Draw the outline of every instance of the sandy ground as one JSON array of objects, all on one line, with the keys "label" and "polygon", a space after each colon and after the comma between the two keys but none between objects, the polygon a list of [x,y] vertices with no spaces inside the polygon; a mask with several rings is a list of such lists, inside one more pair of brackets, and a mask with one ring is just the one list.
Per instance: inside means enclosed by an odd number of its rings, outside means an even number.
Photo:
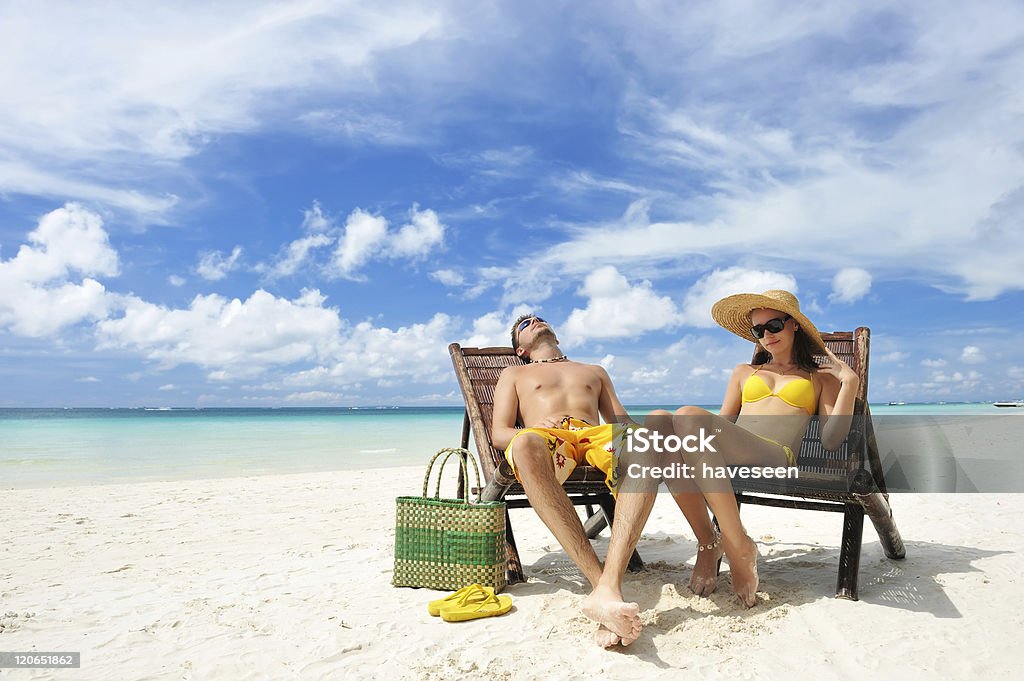
[{"label": "sandy ground", "polygon": [[[1024,495],[968,494],[895,495],[892,504],[909,553],[905,562],[886,559],[868,522],[862,559],[860,602],[834,600],[841,515],[756,507],[744,508],[744,519],[761,552],[761,603],[748,611],[732,597],[727,569],[711,599],[696,598],[686,587],[696,545],[670,498],[661,494],[639,548],[649,569],[628,578],[626,597],[639,602],[646,627],[639,641],[627,649],[603,651],[591,643],[595,626],[580,614],[584,582],[530,509],[511,512],[530,581],[507,590],[516,605],[507,616],[453,625],[429,616],[424,605],[439,592],[391,587],[395,496],[419,493],[422,468],[9,491],[0,492],[0,651],[81,651],[81,670],[0,670],[0,678],[23,679],[594,679],[935,679],[1015,678],[1017,639],[1024,626],[1020,555],[1024,539]],[[606,535],[595,542],[600,556],[607,547]]]}]

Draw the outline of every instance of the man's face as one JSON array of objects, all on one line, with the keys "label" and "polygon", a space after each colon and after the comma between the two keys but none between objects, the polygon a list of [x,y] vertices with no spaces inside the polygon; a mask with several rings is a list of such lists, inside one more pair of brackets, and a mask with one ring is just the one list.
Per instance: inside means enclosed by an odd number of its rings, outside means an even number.
[{"label": "man's face", "polygon": [[538,342],[548,336],[552,338],[557,342],[552,329],[548,323],[539,317],[534,316],[521,321],[517,328],[517,346],[516,350],[517,354],[521,355],[533,348]]}]

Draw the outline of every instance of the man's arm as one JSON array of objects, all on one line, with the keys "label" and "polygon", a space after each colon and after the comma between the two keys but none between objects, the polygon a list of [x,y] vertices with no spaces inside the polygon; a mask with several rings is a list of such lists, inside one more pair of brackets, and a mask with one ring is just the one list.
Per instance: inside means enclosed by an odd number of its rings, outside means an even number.
[{"label": "man's arm", "polygon": [[605,369],[598,365],[594,365],[595,370],[597,371],[601,379],[602,384],[598,407],[601,415],[606,423],[613,423],[619,420],[624,416],[627,415],[627,411],[620,401],[616,394],[610,377]]},{"label": "man's arm", "polygon": [[492,442],[497,449],[502,450],[506,448],[516,433],[516,425],[519,403],[515,382],[515,373],[518,367],[507,367],[501,373],[495,388],[493,407],[493,417],[491,430]]}]

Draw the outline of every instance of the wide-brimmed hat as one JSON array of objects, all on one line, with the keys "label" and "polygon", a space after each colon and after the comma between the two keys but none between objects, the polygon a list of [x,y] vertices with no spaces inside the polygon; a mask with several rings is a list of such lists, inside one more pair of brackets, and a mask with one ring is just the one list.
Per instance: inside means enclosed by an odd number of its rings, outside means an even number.
[{"label": "wide-brimmed hat", "polygon": [[776,310],[786,313],[796,320],[800,328],[811,340],[816,345],[823,349],[825,346],[818,331],[814,325],[800,310],[799,302],[795,295],[785,290],[769,290],[759,294],[746,293],[727,296],[714,304],[711,313],[715,321],[724,328],[749,341],[757,342],[751,331],[750,314],[752,310],[763,308]]}]

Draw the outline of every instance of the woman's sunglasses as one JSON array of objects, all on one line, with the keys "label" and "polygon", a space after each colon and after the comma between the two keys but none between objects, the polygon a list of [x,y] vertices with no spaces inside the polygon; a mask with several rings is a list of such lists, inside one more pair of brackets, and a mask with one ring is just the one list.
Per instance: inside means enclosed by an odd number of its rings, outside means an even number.
[{"label": "woman's sunglasses", "polygon": [[517,329],[517,333],[519,333],[526,328],[535,320],[542,323],[547,323],[542,318],[538,317],[530,317],[525,319],[518,325]]},{"label": "woman's sunglasses", "polygon": [[780,332],[784,328],[785,324],[792,317],[786,314],[784,317],[771,319],[764,323],[752,326],[751,331],[753,335],[756,339],[762,339],[766,331],[775,334]]}]

